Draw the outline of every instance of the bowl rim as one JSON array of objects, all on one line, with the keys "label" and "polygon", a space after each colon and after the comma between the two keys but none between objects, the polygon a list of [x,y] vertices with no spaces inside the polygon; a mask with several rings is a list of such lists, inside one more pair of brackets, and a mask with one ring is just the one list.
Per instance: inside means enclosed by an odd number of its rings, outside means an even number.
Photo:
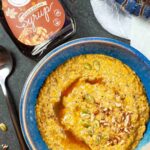
[{"label": "bowl rim", "polygon": [[135,55],[141,60],[150,68],[150,62],[147,57],[146,57],[140,52],[134,48],[129,45],[114,39],[109,38],[93,37],[87,37],[85,38],[81,38],[73,40],[59,46],[50,52],[38,62],[30,73],[23,87],[23,88],[20,99],[19,110],[19,116],[21,128],[25,141],[29,148],[30,149],[34,149],[36,150],[35,145],[34,145],[27,128],[25,113],[26,107],[26,102],[30,85],[31,85],[34,78],[38,73],[43,66],[53,57],[55,57],[56,54],[68,48],[69,47],[79,44],[85,43],[89,43],[91,42],[93,43],[110,44],[112,45],[121,47],[129,51]]}]

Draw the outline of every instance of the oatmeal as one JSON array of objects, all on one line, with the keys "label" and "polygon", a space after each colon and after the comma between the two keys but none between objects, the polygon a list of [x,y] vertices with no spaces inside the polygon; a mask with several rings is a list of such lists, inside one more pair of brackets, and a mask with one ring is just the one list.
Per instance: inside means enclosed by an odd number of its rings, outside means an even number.
[{"label": "oatmeal", "polygon": [[41,135],[48,146],[54,150],[130,150],[134,150],[143,136],[149,116],[149,108],[146,95],[143,86],[138,77],[129,67],[118,60],[104,55],[94,54],[96,55],[83,55],[73,58],[57,68],[53,73],[51,73],[41,89],[37,100],[36,111],[37,122]]}]

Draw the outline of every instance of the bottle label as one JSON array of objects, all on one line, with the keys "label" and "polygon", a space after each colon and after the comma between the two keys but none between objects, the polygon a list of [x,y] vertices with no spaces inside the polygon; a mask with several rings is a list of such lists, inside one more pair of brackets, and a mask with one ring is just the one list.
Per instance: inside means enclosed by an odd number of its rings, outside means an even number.
[{"label": "bottle label", "polygon": [[6,1],[2,1],[2,6],[5,16],[7,22],[10,28],[14,35],[18,40],[24,44],[32,46],[38,45],[44,42],[45,41],[50,40],[50,38],[60,31],[64,25],[65,21],[65,13],[63,8],[61,4],[58,0],[4,0]]}]

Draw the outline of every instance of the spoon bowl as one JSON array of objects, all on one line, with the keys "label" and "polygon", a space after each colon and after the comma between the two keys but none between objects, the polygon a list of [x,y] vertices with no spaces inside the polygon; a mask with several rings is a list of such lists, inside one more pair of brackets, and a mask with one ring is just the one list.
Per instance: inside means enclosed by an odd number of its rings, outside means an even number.
[{"label": "spoon bowl", "polygon": [[0,46],[0,82],[1,82],[7,78],[11,72],[13,67],[12,68],[13,64],[13,61],[11,56],[9,52],[4,49],[4,48]]}]

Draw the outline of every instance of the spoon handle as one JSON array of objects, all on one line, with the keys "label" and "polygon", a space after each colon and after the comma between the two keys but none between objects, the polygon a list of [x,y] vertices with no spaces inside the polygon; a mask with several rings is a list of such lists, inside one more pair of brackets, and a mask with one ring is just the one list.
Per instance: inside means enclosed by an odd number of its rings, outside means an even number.
[{"label": "spoon handle", "polygon": [[21,150],[26,150],[28,149],[25,143],[21,130],[19,121],[19,117],[13,101],[12,100],[11,96],[10,96],[6,87],[5,81],[4,83],[1,84],[1,85],[3,92],[4,95],[7,103],[9,112],[10,112],[10,116],[14,126],[16,133],[16,134],[18,138]]}]

